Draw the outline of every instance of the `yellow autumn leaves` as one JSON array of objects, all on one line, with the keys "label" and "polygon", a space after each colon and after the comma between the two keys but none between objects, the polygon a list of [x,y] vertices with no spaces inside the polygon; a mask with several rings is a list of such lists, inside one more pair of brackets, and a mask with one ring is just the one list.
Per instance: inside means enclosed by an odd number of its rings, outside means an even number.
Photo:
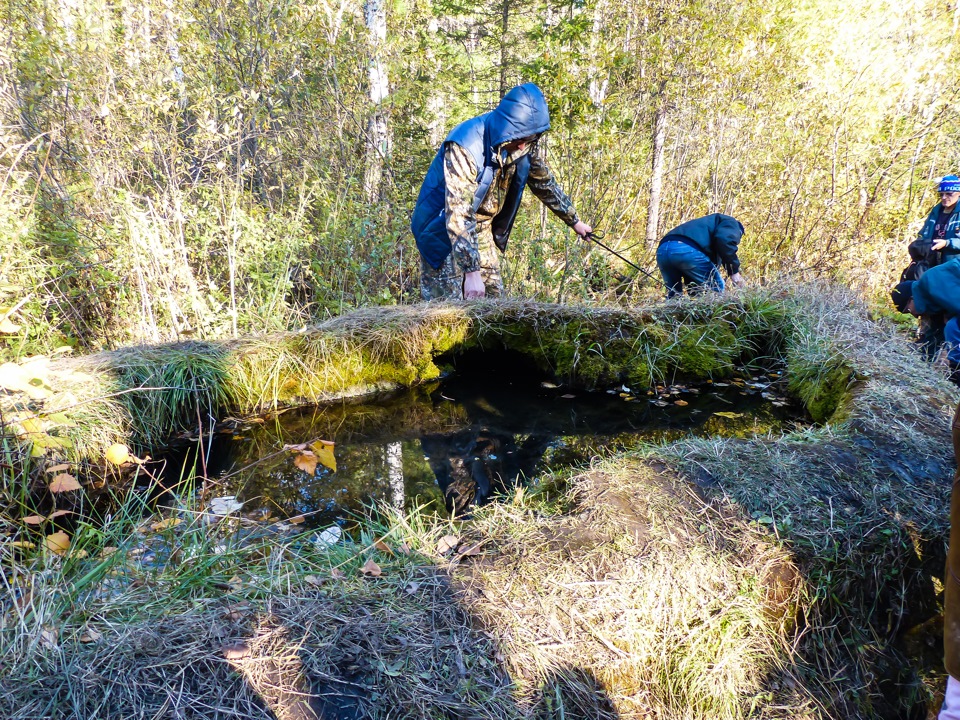
[{"label": "yellow autumn leaves", "polygon": [[292,445],[285,445],[284,449],[295,453],[294,464],[300,469],[312,476],[315,472],[318,464],[328,468],[335,473],[337,467],[334,452],[335,442],[318,439],[312,442]]}]

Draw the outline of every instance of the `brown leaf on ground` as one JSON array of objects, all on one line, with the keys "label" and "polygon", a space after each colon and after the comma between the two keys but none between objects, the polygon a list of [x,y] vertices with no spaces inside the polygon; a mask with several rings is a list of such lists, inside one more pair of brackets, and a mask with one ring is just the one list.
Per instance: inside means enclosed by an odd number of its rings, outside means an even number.
[{"label": "brown leaf on ground", "polygon": [[324,583],[324,580],[314,575],[308,575],[304,577],[304,581],[309,584],[319,587]]},{"label": "brown leaf on ground", "polygon": [[399,552],[405,555],[410,555],[412,550],[410,546],[406,542],[402,542],[398,548]]},{"label": "brown leaf on ground", "polygon": [[302,524],[305,520],[305,515],[298,515],[288,519],[287,522],[293,525],[297,525]]},{"label": "brown leaf on ground", "polygon": [[238,660],[250,657],[252,653],[248,645],[244,642],[238,642],[225,645],[220,649],[225,659],[230,660]]},{"label": "brown leaf on ground", "polygon": [[39,525],[43,523],[48,518],[41,516],[36,515],[33,515],[22,518],[22,523],[29,525]]},{"label": "brown leaf on ground", "polygon": [[458,553],[461,557],[465,557],[476,556],[482,554],[482,548],[485,542],[478,542],[468,547],[464,550]]},{"label": "brown leaf on ground", "polygon": [[50,492],[55,493],[73,491],[82,489],[80,483],[71,475],[64,473],[55,476],[49,484],[49,488]]},{"label": "brown leaf on ground", "polygon": [[333,568],[330,572],[330,577],[334,579],[341,580],[346,578],[346,574],[342,571],[337,568]]},{"label": "brown leaf on ground", "polygon": [[69,550],[70,544],[70,537],[64,531],[59,531],[45,537],[45,547],[51,552],[58,555],[64,555]]},{"label": "brown leaf on ground", "polygon": [[460,541],[458,537],[453,535],[445,535],[438,541],[437,548],[437,552],[440,554],[444,554],[453,549],[456,548]]},{"label": "brown leaf on ground", "polygon": [[306,451],[296,456],[294,462],[295,466],[312,476],[314,474],[319,461],[318,457],[312,451]]},{"label": "brown leaf on ground", "polygon": [[70,469],[70,463],[62,463],[53,466],[46,469],[45,472],[50,473],[59,473]]},{"label": "brown leaf on ground", "polygon": [[56,629],[50,626],[43,626],[40,631],[40,640],[41,644],[49,648],[57,648],[58,633]]},{"label": "brown leaf on ground", "polygon": [[92,628],[88,628],[80,635],[79,640],[82,643],[93,643],[98,641],[102,639],[102,635],[96,630]]},{"label": "brown leaf on ground", "polygon": [[61,509],[53,512],[46,519],[53,519],[62,516],[66,515],[73,514],[70,510]]},{"label": "brown leaf on ground", "polygon": [[394,555],[392,548],[382,539],[378,539],[373,543],[373,547],[377,550],[386,554],[390,555]]},{"label": "brown leaf on ground", "polygon": [[361,573],[366,576],[378,577],[382,575],[382,571],[379,565],[370,558],[361,568]]}]

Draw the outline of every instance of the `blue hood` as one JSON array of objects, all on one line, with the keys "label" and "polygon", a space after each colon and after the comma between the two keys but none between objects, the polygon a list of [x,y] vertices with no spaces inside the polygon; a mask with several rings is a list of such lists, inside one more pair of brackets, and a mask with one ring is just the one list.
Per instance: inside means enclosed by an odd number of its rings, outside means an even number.
[{"label": "blue hood", "polygon": [[513,88],[505,95],[496,108],[488,115],[487,124],[491,145],[496,147],[506,142],[545,132],[550,128],[549,114],[545,98],[539,87],[531,82]]}]

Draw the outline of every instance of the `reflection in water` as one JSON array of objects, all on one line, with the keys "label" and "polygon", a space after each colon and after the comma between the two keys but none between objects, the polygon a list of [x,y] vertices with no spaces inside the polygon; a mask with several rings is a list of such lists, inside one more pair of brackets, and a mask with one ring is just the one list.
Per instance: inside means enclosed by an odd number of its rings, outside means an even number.
[{"label": "reflection in water", "polygon": [[[625,388],[591,393],[558,388],[508,355],[498,359],[488,354],[458,360],[456,373],[445,380],[366,403],[349,402],[283,413],[258,424],[239,426],[215,437],[207,463],[207,476],[217,483],[217,494],[236,494],[244,503],[244,513],[261,518],[280,518],[309,513],[310,523],[325,526],[384,501],[399,509],[425,506],[462,516],[475,504],[480,504],[546,471],[586,461],[595,454],[634,445],[639,441],[668,441],[687,435],[746,435],[780,430],[797,416],[774,392],[778,381],[772,374],[712,385],[663,387],[658,395],[632,394]],[[310,475],[295,466],[294,454],[282,448],[320,438],[335,442],[336,473],[321,465]]]}]

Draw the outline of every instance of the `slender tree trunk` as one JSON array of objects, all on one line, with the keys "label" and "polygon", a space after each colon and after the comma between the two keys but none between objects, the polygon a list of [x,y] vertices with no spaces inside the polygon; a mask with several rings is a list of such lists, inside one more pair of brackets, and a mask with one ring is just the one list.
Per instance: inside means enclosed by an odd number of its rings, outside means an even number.
[{"label": "slender tree trunk", "polygon": [[647,212],[646,239],[648,247],[652,249],[657,244],[660,216],[660,204],[663,190],[664,160],[664,151],[667,117],[667,103],[661,92],[661,99],[655,115],[653,133],[652,169]]},{"label": "slender tree trunk", "polygon": [[385,458],[391,495],[391,499],[393,507],[402,510],[404,506],[405,496],[405,490],[402,459],[402,444],[397,442],[387,444],[385,451]]},{"label": "slender tree trunk", "polygon": [[499,84],[499,96],[501,100],[510,88],[507,87],[508,41],[507,37],[509,25],[509,0],[503,0],[501,18],[500,53]]},{"label": "slender tree trunk", "polygon": [[384,164],[391,152],[391,142],[385,104],[389,94],[389,83],[385,64],[382,59],[382,51],[386,36],[386,10],[384,0],[365,0],[365,16],[370,54],[368,76],[371,113],[368,123],[366,142],[366,169],[364,181],[364,189],[368,202],[377,202],[380,198]]}]

